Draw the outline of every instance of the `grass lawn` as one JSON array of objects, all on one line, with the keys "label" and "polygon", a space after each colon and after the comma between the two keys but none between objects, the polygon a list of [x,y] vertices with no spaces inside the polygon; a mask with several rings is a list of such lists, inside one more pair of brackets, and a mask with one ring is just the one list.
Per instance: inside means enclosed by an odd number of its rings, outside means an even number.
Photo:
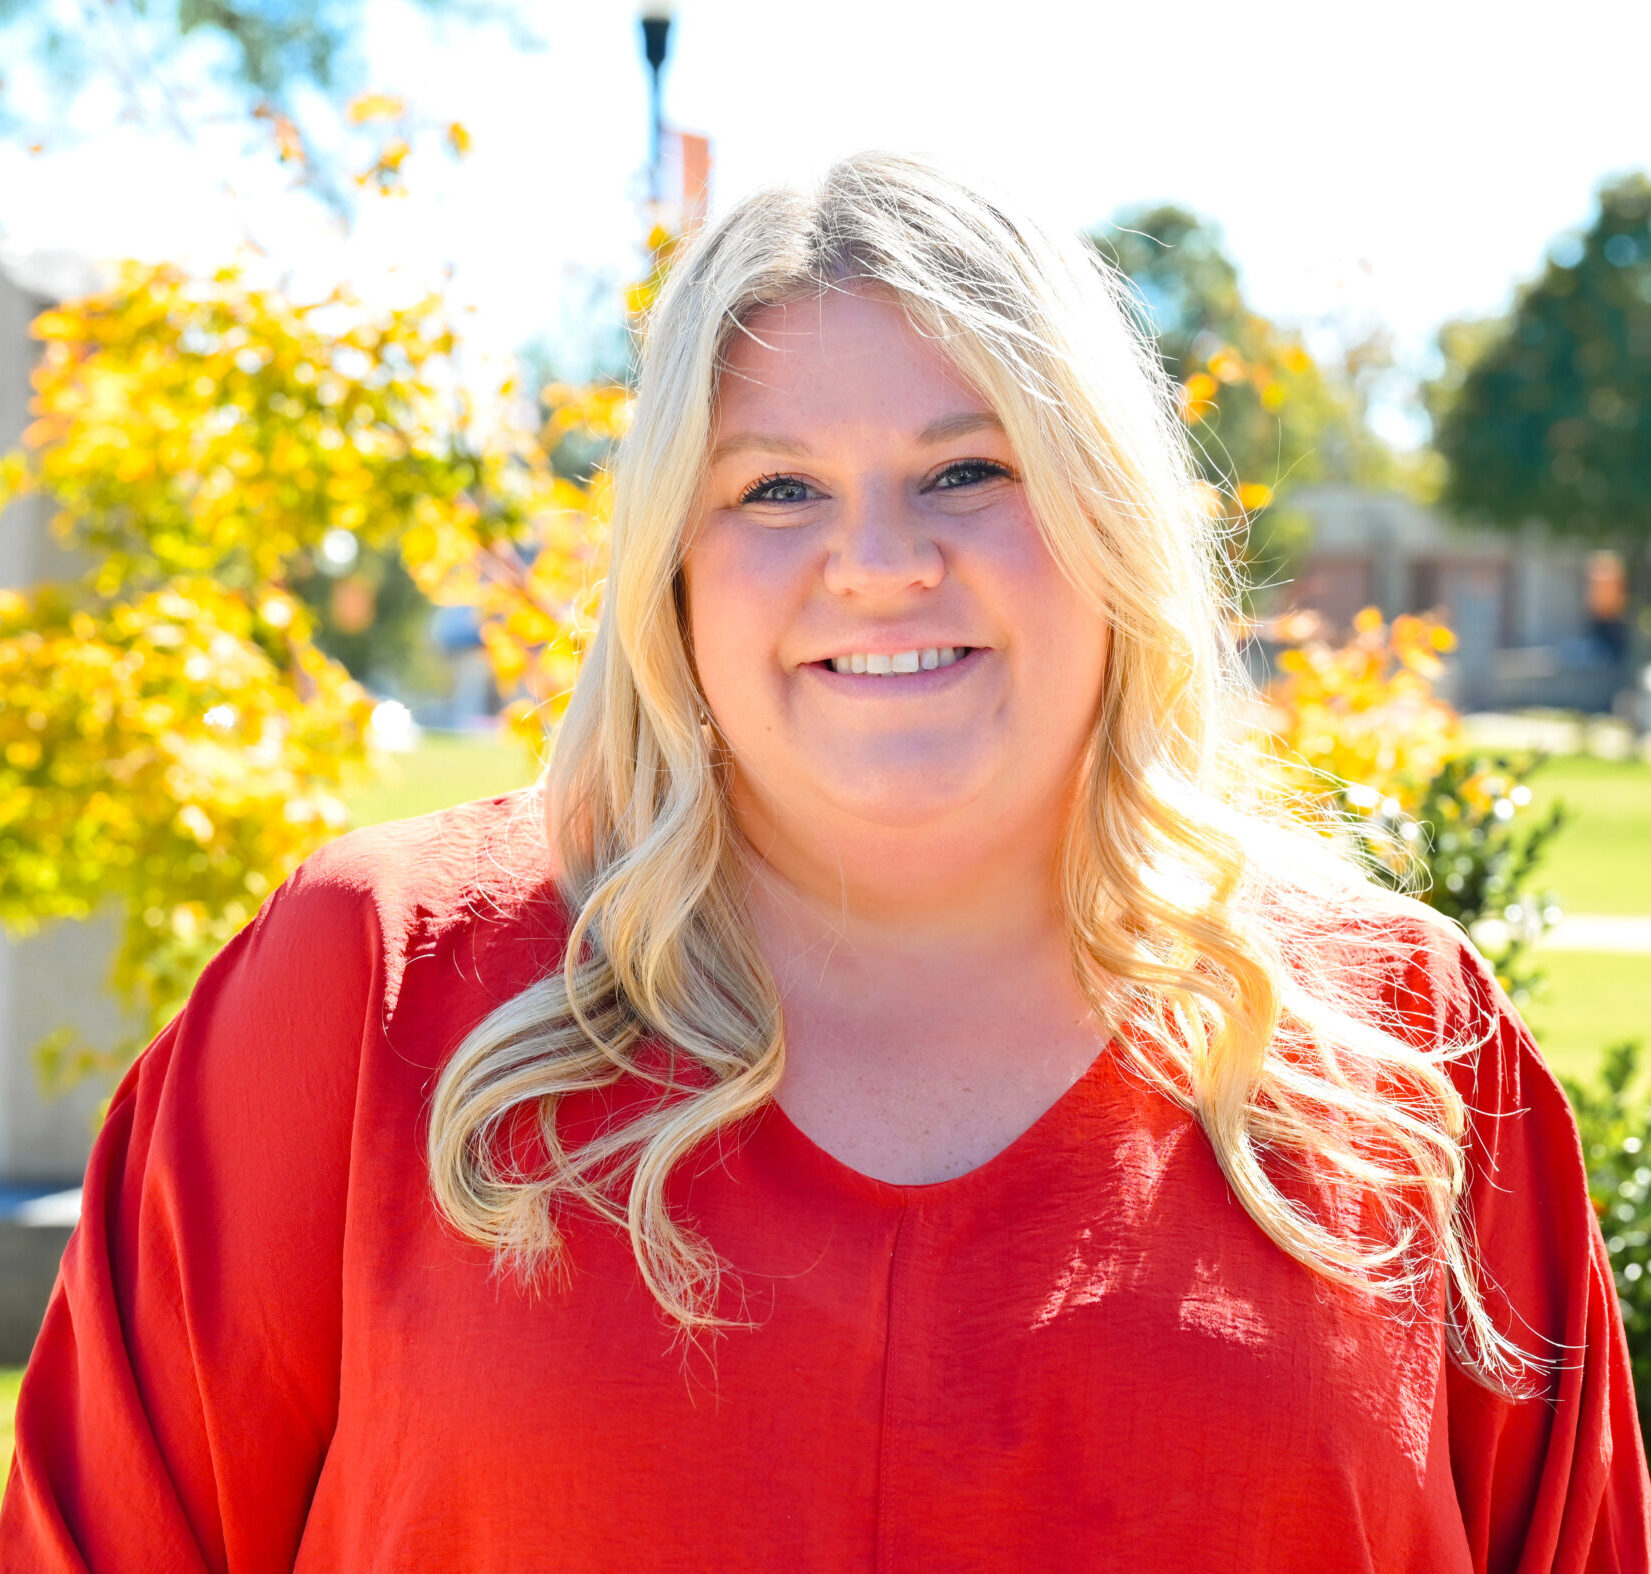
[{"label": "grass lawn", "polygon": [[1584,1082],[1592,1079],[1605,1049],[1626,1039],[1637,1039],[1651,1053],[1651,955],[1558,951],[1542,951],[1539,962],[1546,977],[1542,991],[1523,1011],[1548,1064],[1558,1073]]},{"label": "grass lawn", "polygon": [[[1578,756],[1552,758],[1532,777],[1533,809],[1540,812],[1556,801],[1567,803],[1574,816],[1552,843],[1538,871],[1538,883],[1556,892],[1565,911],[1581,914],[1651,914],[1651,763]],[[1524,1012],[1547,1059],[1557,1072],[1582,1080],[1592,1079],[1604,1049],[1625,1039],[1639,1039],[1651,1052],[1651,955],[1548,951],[1540,954],[1547,986]]]},{"label": "grass lawn", "polygon": [[0,1481],[4,1480],[4,1474],[9,1468],[13,1452],[15,1404],[23,1372],[22,1367],[0,1367]]},{"label": "grass lawn", "polygon": [[535,773],[525,750],[514,743],[497,737],[426,733],[412,752],[391,756],[386,778],[349,794],[353,825],[361,826],[414,816],[505,792],[529,784]]},{"label": "grass lawn", "polygon": [[1543,811],[1557,800],[1573,809],[1573,819],[1556,837],[1539,872],[1539,880],[1557,892],[1566,911],[1589,914],[1651,914],[1651,763],[1570,756],[1551,759],[1531,778],[1534,810]]}]

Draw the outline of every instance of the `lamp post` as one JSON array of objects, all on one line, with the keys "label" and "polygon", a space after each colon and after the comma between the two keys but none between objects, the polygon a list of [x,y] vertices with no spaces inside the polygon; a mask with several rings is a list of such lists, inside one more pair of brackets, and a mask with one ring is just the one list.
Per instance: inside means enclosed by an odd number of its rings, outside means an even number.
[{"label": "lamp post", "polygon": [[663,141],[662,74],[668,52],[669,33],[674,9],[669,0],[650,0],[643,5],[640,17],[645,58],[651,74],[651,122],[650,193],[655,207],[663,201]]}]

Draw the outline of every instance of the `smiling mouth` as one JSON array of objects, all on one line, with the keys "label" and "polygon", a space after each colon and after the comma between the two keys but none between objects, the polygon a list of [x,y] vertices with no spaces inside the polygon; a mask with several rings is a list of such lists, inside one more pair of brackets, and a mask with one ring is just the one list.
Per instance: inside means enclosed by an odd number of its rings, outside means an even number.
[{"label": "smiling mouth", "polygon": [[953,666],[980,647],[941,646],[920,648],[896,652],[859,652],[831,658],[815,664],[841,674],[880,676],[906,675]]}]

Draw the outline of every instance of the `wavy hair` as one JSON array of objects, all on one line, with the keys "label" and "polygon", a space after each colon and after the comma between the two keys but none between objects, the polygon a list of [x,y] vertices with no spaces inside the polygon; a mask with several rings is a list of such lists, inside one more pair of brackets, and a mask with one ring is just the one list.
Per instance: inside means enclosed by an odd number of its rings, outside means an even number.
[{"label": "wavy hair", "polygon": [[[1443,1305],[1452,1356],[1482,1381],[1512,1392],[1532,1364],[1486,1313],[1462,1208],[1465,1114],[1448,1063],[1475,1043],[1423,1043],[1384,999],[1396,965],[1395,922],[1415,905],[1378,891],[1333,840],[1257,794],[1265,773],[1237,722],[1254,698],[1233,636],[1238,590],[1227,545],[1201,494],[1174,396],[1126,282],[1079,238],[1060,239],[923,161],[870,153],[836,164],[815,191],[775,189],[750,197],[692,241],[676,262],[648,324],[631,427],[614,457],[611,568],[599,627],[570,702],[543,785],[557,881],[572,922],[561,966],[489,1014],[447,1060],[434,1090],[426,1155],[436,1202],[452,1225],[530,1279],[561,1259],[560,1209],[578,1201],[629,1234],[640,1275],[668,1317],[690,1332],[724,1326],[717,1252],[666,1205],[667,1180],[684,1157],[763,1107],[779,1085],[785,1054],[782,1002],[742,910],[750,853],[733,828],[681,614],[680,568],[704,479],[720,369],[732,334],[758,309],[848,287],[885,291],[980,391],[1004,424],[1051,554],[1111,629],[1105,686],[1061,854],[1060,890],[1075,973],[1126,1062],[1198,1119],[1235,1197],[1280,1249],[1328,1279],[1397,1303]],[[564,1098],[621,1085],[648,1089],[601,1131],[569,1144],[557,1124]],[[548,1161],[525,1171],[511,1155],[525,1120]]]}]

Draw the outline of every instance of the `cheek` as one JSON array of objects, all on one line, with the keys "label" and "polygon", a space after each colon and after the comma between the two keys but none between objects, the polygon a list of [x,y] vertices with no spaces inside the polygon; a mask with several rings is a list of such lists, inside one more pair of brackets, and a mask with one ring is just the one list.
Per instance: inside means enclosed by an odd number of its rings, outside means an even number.
[{"label": "cheek", "polygon": [[1110,645],[1106,614],[1062,573],[1029,514],[1020,528],[1001,537],[993,561],[982,566],[988,583],[993,586],[1011,638],[1022,658],[1022,675],[1038,726],[1056,728],[1063,739],[1075,728],[1086,732],[1098,710]]},{"label": "cheek", "polygon": [[1080,763],[1093,737],[1107,675],[1111,636],[1104,612],[1068,581],[1040,543],[1037,552],[1023,554],[1013,566],[1003,564],[1000,584],[1008,592],[1003,612],[1016,658],[1013,662],[1018,697],[1014,751],[1023,790],[1034,795],[1058,792]]},{"label": "cheek", "polygon": [[1107,623],[1090,602],[1062,580],[1060,591],[1041,600],[1040,607],[1046,659],[1054,677],[1047,690],[1063,697],[1067,708],[1091,719],[1098,708],[1108,660],[1110,639]]},{"label": "cheek", "polygon": [[1084,752],[1096,726],[1106,677],[1110,638],[1105,623],[1073,591],[1072,603],[1058,608],[1045,601],[1042,641],[1034,656],[1038,672],[1029,685],[1033,700],[1028,716],[1033,736],[1028,749],[1041,752],[1048,774],[1064,778]]},{"label": "cheek", "polygon": [[698,534],[683,567],[689,640],[706,700],[725,726],[760,702],[764,678],[777,672],[778,648],[795,593],[796,573],[780,543],[768,538],[770,534],[720,527],[714,520]]}]

